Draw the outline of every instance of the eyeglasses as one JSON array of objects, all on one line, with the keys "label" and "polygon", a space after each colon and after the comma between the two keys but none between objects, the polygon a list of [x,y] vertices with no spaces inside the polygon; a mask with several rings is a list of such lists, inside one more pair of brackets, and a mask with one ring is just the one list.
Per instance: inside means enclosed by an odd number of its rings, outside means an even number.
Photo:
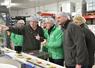
[{"label": "eyeglasses", "polygon": [[60,17],[60,16],[56,18],[58,19],[62,17]]},{"label": "eyeglasses", "polygon": [[59,16],[57,17],[55,18],[58,19],[62,18],[63,17]]}]

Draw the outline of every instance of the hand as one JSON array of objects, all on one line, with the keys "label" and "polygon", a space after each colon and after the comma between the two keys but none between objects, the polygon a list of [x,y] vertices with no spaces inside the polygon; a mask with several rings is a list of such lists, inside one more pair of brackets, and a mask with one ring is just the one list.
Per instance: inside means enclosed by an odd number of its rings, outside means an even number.
[{"label": "hand", "polygon": [[5,25],[1,25],[0,23],[0,32],[5,31],[9,29],[10,28]]},{"label": "hand", "polygon": [[3,31],[5,31],[9,29],[9,27],[5,26],[7,27],[3,27]]},{"label": "hand", "polygon": [[38,35],[34,37],[38,40],[40,40],[40,37],[38,33]]},{"label": "hand", "polygon": [[0,28],[0,32],[2,32],[3,31],[1,25]]},{"label": "hand", "polygon": [[10,28],[8,26],[4,25],[2,25],[4,31],[8,30]]},{"label": "hand", "polygon": [[13,43],[12,41],[10,47],[11,45],[11,49],[15,50],[15,48]]},{"label": "hand", "polygon": [[44,46],[47,42],[45,38],[43,42],[41,42],[41,46],[42,44]]},{"label": "hand", "polygon": [[76,68],[81,68],[81,65],[77,64],[76,63]]}]

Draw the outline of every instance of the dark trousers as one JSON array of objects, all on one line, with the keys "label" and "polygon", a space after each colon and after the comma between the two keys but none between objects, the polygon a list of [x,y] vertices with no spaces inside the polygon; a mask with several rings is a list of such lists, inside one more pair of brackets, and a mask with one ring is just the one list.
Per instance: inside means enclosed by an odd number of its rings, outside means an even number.
[{"label": "dark trousers", "polygon": [[[74,66],[66,66],[66,68],[77,68]],[[80,67],[82,68],[89,68],[89,66],[85,66],[87,65]]]},{"label": "dark trousers", "polygon": [[17,53],[21,53],[22,49],[22,46],[15,46],[15,50]]},{"label": "dark trousers", "polygon": [[88,65],[88,68],[92,68],[93,66],[94,65],[90,65],[89,67]]},{"label": "dark trousers", "polygon": [[75,66],[66,66],[66,68],[75,68]]},{"label": "dark trousers", "polygon": [[64,66],[64,59],[55,59],[49,58],[49,61],[56,64],[63,66]]}]

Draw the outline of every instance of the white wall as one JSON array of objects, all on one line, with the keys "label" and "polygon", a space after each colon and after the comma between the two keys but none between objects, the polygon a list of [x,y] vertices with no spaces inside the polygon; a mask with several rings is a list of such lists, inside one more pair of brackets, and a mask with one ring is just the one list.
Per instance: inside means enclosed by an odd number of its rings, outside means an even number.
[{"label": "white wall", "polygon": [[17,15],[17,10],[15,11],[16,10],[11,10],[9,11],[11,16],[13,17]]},{"label": "white wall", "polygon": [[76,14],[82,14],[82,3],[80,2],[78,3],[76,3]]},{"label": "white wall", "polygon": [[[32,16],[30,15],[34,14],[39,11],[43,11],[52,12],[56,13],[60,11],[60,8],[62,4],[63,3],[65,2],[59,2],[59,6],[59,8],[57,3],[55,3],[51,4],[38,7],[34,8],[21,9],[15,10],[11,10],[10,13],[12,17],[17,16]],[[76,5],[76,13],[81,14],[81,10],[82,12],[81,8],[82,10],[81,2],[77,2]],[[66,6],[62,7],[65,8],[66,8]]]},{"label": "white wall", "polygon": [[66,3],[65,1],[62,5],[62,11],[65,12],[71,13],[71,2],[66,1]]},{"label": "white wall", "polygon": [[59,4],[55,3],[51,4],[38,7],[34,8],[21,9],[16,10],[12,10],[11,8],[10,13],[10,14],[12,17],[17,16],[31,16],[31,15],[36,13],[36,12],[40,11],[53,12],[58,13],[56,12],[60,11],[60,8],[59,7],[61,6],[62,2],[59,3],[60,6],[58,7],[57,5]]},{"label": "white wall", "polygon": [[12,17],[17,16],[29,16],[33,14],[34,14],[35,10],[36,9],[30,8],[26,8],[28,9],[24,9],[14,10],[10,10],[10,14]]}]

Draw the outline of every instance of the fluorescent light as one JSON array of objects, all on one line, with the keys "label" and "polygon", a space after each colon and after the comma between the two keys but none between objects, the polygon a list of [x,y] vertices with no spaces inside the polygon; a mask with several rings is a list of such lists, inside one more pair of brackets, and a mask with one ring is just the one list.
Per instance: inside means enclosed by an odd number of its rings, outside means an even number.
[{"label": "fluorescent light", "polygon": [[10,3],[10,5],[7,3],[1,3],[1,5],[7,6],[9,8],[13,6],[17,6],[19,4],[14,3]]},{"label": "fluorescent light", "polygon": [[31,1],[37,1],[35,0],[28,0]]},{"label": "fluorescent light", "polygon": [[6,8],[9,8],[13,6],[17,6],[19,4],[13,3],[11,3],[11,0],[6,0],[2,3],[0,4],[8,7]]},{"label": "fluorescent light", "polygon": [[6,0],[2,3],[0,4],[2,5],[9,5],[11,3],[10,0]]},{"label": "fluorescent light", "polygon": [[45,1],[43,0],[28,0],[31,1],[37,1],[35,2],[40,1]]}]

